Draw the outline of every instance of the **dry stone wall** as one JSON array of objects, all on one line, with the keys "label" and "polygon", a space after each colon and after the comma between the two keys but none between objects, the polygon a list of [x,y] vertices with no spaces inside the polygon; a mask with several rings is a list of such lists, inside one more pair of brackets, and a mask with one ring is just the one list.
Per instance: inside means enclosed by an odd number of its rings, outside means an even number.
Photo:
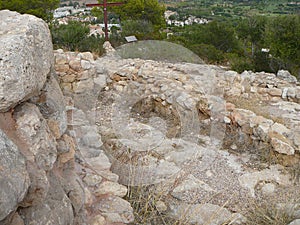
[{"label": "dry stone wall", "polygon": [[[86,113],[89,102],[85,99],[81,98],[80,93],[90,90],[91,97],[96,87],[101,87],[103,80],[93,78],[96,70],[92,65],[94,61],[92,53],[71,54],[68,60],[65,54],[56,54],[55,63],[50,33],[46,23],[36,17],[28,15],[21,15],[15,12],[5,10],[0,12],[1,29],[0,34],[0,154],[0,224],[9,225],[40,224],[67,225],[76,224],[80,225],[89,224],[98,225],[107,224],[123,224],[133,221],[132,209],[129,203],[122,199],[127,193],[127,188],[117,183],[119,176],[109,171],[111,165],[108,159],[101,149],[101,139]],[[73,112],[80,115],[77,121],[73,119]],[[72,100],[73,93],[79,94]],[[81,102],[85,103],[84,107],[80,108]],[[61,70],[68,73],[61,75]]]},{"label": "dry stone wall", "polygon": [[[85,173],[84,182],[88,184],[90,192],[100,196],[106,190],[120,197],[124,195],[126,189],[115,182],[119,181],[121,184],[137,186],[155,184],[155,192],[163,195],[160,202],[164,212],[176,219],[184,218],[184,222],[204,224],[208,218],[214,218],[214,224],[222,224],[229,220],[234,224],[242,224],[245,219],[239,212],[251,201],[276,195],[288,190],[294,197],[300,194],[291,176],[283,171],[299,163],[299,83],[286,71],[281,71],[277,74],[245,72],[241,74],[210,65],[176,64],[137,59],[121,59],[114,50],[104,57],[93,60],[91,53],[75,53],[56,50],[56,70],[64,93],[70,97],[69,106],[69,124],[80,148],[82,160],[101,174],[100,179],[93,174]],[[101,208],[102,216],[111,221],[120,221],[127,222],[125,213],[117,215],[104,212],[109,208],[119,211],[118,207],[105,199],[100,201],[107,206]],[[261,150],[270,155],[276,154],[274,165],[269,165],[252,156],[261,154]],[[99,183],[100,190],[90,189],[94,182]],[[110,172],[110,176],[106,177],[109,170],[119,175],[119,180]],[[112,198],[117,202],[126,209],[126,203]],[[202,201],[213,198],[210,203]],[[218,193],[218,198],[211,197]],[[278,202],[284,200],[278,197]]]},{"label": "dry stone wall", "polygon": [[86,52],[81,53],[67,52],[60,50],[55,50],[55,67],[62,90],[67,97],[68,130],[76,142],[78,149],[78,160],[83,169],[81,176],[85,187],[85,191],[88,196],[88,201],[84,204],[88,210],[90,224],[105,224],[105,220],[109,224],[117,223],[120,224],[132,222],[134,218],[132,209],[129,203],[122,199],[127,193],[127,188],[118,183],[119,176],[111,172],[111,163],[105,152],[103,151],[101,137],[99,134],[96,123],[96,104],[99,93],[106,85],[106,76],[100,73],[101,69],[101,65],[96,65],[93,54]]}]

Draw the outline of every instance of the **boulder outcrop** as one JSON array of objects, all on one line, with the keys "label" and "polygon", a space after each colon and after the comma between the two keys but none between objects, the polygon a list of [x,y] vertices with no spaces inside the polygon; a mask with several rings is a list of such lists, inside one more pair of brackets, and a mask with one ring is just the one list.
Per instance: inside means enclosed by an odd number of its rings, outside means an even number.
[{"label": "boulder outcrop", "polygon": [[24,15],[20,16],[18,13],[5,10],[0,12],[0,24],[1,28],[0,35],[1,40],[0,45],[1,52],[0,55],[0,69],[1,73],[0,88],[0,112],[5,112],[12,108],[21,102],[25,101],[37,94],[41,90],[45,83],[48,75],[50,74],[53,64],[53,57],[51,36],[47,24],[42,20],[30,15]]},{"label": "boulder outcrop", "polygon": [[[33,16],[20,14],[6,10],[0,12],[0,24],[2,28],[0,32],[0,159],[0,223],[5,225],[28,224],[42,225],[47,224],[59,225],[84,224],[123,224],[133,221],[133,213],[130,204],[121,198],[127,194],[127,188],[117,183],[119,176],[110,172],[111,163],[101,148],[102,143],[91,115],[97,92],[105,83],[105,79],[96,76],[96,69],[93,65],[95,60],[91,53],[79,53],[67,58],[63,52],[54,58],[50,33],[46,23]],[[62,77],[61,71],[69,72],[63,76],[65,82],[73,82],[72,88],[64,86],[58,77],[57,73]]]}]

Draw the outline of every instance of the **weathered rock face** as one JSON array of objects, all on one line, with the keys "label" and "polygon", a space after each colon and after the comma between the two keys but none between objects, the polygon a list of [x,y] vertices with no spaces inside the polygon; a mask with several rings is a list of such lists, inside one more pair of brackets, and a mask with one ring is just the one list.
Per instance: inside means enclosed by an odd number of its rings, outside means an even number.
[{"label": "weathered rock face", "polygon": [[25,159],[20,152],[17,146],[0,130],[0,192],[0,222],[12,212],[17,209],[18,205],[24,198],[29,187],[30,183],[29,176],[26,170]]},{"label": "weathered rock face", "polygon": [[54,69],[54,57],[49,30],[45,22],[32,16],[19,14],[5,10],[0,12],[1,29],[0,34],[0,145],[0,224],[7,225],[42,224],[58,224],[62,225],[79,224],[84,224],[86,220],[84,205],[84,188],[81,184],[79,176],[74,172],[68,171],[75,171],[75,142],[67,133],[67,120],[65,100],[57,81]]},{"label": "weathered rock face", "polygon": [[16,108],[15,115],[16,123],[18,127],[17,130],[20,134],[21,138],[23,138],[29,147],[30,152],[34,158],[32,160],[38,164],[38,168],[46,171],[50,171],[53,167],[56,160],[57,154],[55,138],[48,127],[46,120],[42,116],[37,106],[29,103],[26,103]]},{"label": "weathered rock face", "polygon": [[0,100],[0,111],[2,112],[6,111],[15,106],[20,102],[27,100],[34,95],[36,95],[43,86],[46,81],[47,76],[50,72],[53,58],[52,45],[50,32],[45,22],[42,20],[30,15],[21,15],[15,12],[5,10],[0,12],[0,24],[1,28],[0,35]]}]

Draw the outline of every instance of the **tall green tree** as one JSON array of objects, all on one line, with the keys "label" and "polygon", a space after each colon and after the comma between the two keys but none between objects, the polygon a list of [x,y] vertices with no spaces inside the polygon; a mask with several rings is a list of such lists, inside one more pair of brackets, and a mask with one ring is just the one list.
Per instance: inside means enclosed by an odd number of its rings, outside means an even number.
[{"label": "tall green tree", "polygon": [[300,65],[300,46],[299,42],[300,38],[300,15],[290,15],[286,16],[277,17],[271,20],[268,25],[266,33],[266,38],[270,48],[270,52],[273,56],[278,57],[285,61],[287,63],[297,64]]},{"label": "tall green tree", "polygon": [[112,9],[115,13],[119,15],[122,20],[143,20],[151,22],[154,26],[159,27],[163,26],[165,24],[164,15],[165,7],[160,3],[156,0],[124,0],[125,4],[119,7],[113,7],[113,9]]},{"label": "tall green tree", "polygon": [[267,20],[266,17],[254,16],[246,18],[241,21],[240,21],[236,29],[237,30],[237,34],[240,40],[242,40],[242,41],[244,45],[245,53],[247,53],[247,49],[250,44],[251,52],[251,57],[253,58],[255,54],[255,52],[259,49],[260,52],[261,47],[265,47],[263,45],[265,32],[265,28]]},{"label": "tall green tree", "polygon": [[31,14],[43,19],[46,21],[50,21],[53,16],[52,10],[53,10],[59,6],[59,0],[0,0],[0,10],[4,9],[8,9],[14,11],[18,11],[16,12]]}]

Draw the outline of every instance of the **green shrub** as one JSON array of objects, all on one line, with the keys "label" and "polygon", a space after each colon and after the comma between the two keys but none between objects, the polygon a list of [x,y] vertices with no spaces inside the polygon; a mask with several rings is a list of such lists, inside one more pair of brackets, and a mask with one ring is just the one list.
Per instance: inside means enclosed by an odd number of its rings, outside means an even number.
[{"label": "green shrub", "polygon": [[255,67],[254,67],[253,63],[250,58],[245,57],[234,54],[228,54],[227,57],[228,59],[232,70],[237,71],[239,73],[241,73],[246,70],[250,70],[255,71]]},{"label": "green shrub", "polygon": [[216,48],[212,45],[208,44],[206,44],[200,43],[202,44],[197,44],[193,45],[190,47],[189,48],[201,58],[208,63],[220,63],[224,61],[224,53]]},{"label": "green shrub", "polygon": [[103,46],[104,39],[99,36],[89,36],[89,27],[81,22],[74,21],[70,21],[67,25],[63,24],[64,25],[51,25],[50,28],[52,36],[52,41],[55,49],[60,48],[64,49],[68,51],[89,51],[99,55],[103,55],[103,49],[102,44]]}]

